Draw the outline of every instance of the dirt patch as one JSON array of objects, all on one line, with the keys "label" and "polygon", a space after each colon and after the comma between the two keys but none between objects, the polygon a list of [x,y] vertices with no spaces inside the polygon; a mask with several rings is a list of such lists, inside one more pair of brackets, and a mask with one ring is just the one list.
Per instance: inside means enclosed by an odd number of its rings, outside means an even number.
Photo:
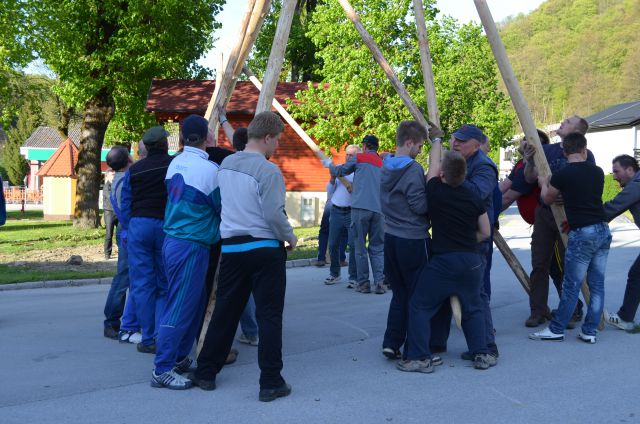
[{"label": "dirt patch", "polygon": [[[45,250],[37,250],[31,251],[26,254],[0,254],[0,263],[18,267],[22,266],[34,269],[47,270],[68,270],[88,272],[91,271],[103,271],[112,270],[115,272],[117,265],[117,248],[114,242],[114,250],[110,260],[105,259],[102,245],[70,247],[60,248]],[[82,257],[83,261],[82,265],[69,265],[65,262],[73,255],[78,255]]]}]

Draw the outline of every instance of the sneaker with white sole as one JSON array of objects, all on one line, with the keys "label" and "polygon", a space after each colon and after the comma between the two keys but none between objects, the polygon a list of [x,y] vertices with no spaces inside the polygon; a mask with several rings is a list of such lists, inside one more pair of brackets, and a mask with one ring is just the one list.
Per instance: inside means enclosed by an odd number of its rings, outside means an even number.
[{"label": "sneaker with white sole", "polygon": [[341,277],[339,276],[331,276],[331,275],[325,279],[324,284],[329,285],[333,285],[341,281]]},{"label": "sneaker with white sole", "polygon": [[349,280],[347,286],[348,289],[355,289],[357,286],[358,285],[356,281],[354,280]]},{"label": "sneaker with white sole", "polygon": [[251,337],[247,336],[243,333],[242,332],[238,338],[237,337],[238,342],[245,344],[247,344],[253,346],[258,346],[259,342],[259,337],[257,336]]},{"label": "sneaker with white sole", "polygon": [[167,371],[158,375],[154,370],[152,373],[152,378],[150,383],[151,387],[162,388],[167,388],[173,390],[183,390],[191,388],[193,384],[193,382],[187,378],[179,374],[172,370]]},{"label": "sneaker with white sole", "polygon": [[596,342],[596,336],[594,335],[589,335],[585,334],[581,331],[577,334],[577,338],[582,341],[589,344],[595,344]]},{"label": "sneaker with white sole", "polygon": [[473,365],[475,369],[484,370],[489,369],[497,364],[497,358],[493,354],[487,353],[475,354],[473,361]]},{"label": "sneaker with white sole", "polygon": [[434,370],[433,365],[431,359],[424,360],[402,360],[398,362],[396,366],[400,371],[409,372],[432,373]]},{"label": "sneaker with white sole", "polygon": [[119,342],[122,343],[137,344],[141,342],[142,341],[142,337],[140,332],[121,330],[119,334]]},{"label": "sneaker with white sole", "polygon": [[533,340],[550,341],[564,341],[564,334],[558,334],[551,331],[549,327],[547,327],[541,331],[532,333],[529,334],[529,339]]},{"label": "sneaker with white sole", "polygon": [[610,313],[605,311],[605,318],[607,323],[618,328],[622,330],[629,331],[634,327],[634,323],[622,320],[617,313]]}]

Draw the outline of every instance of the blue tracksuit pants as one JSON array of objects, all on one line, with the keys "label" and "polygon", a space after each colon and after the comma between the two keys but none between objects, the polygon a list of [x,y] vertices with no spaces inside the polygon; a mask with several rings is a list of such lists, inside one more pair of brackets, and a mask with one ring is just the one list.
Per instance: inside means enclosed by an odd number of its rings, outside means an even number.
[{"label": "blue tracksuit pants", "polygon": [[167,236],[164,241],[163,255],[168,282],[168,296],[158,331],[157,344],[157,351],[155,359],[155,370],[157,375],[170,370],[178,360],[181,360],[190,353],[200,325],[205,308],[206,296],[205,279],[209,260],[210,248],[188,241]]},{"label": "blue tracksuit pants", "polygon": [[158,323],[166,301],[167,293],[167,282],[162,257],[162,248],[165,236],[163,228],[163,220],[143,217],[135,217],[130,220],[128,235],[128,241],[129,277],[131,290],[142,334],[142,343],[149,346],[155,342]]}]

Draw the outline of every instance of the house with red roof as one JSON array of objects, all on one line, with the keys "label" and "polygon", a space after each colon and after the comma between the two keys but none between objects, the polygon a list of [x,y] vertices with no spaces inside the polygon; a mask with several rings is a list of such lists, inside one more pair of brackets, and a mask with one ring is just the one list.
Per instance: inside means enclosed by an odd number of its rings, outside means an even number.
[{"label": "house with red roof", "polygon": [[78,149],[71,139],[67,138],[58,148],[37,173],[37,176],[43,178],[43,211],[45,220],[69,219],[73,218],[76,201],[76,194],[77,176],[75,172],[75,167],[78,160]]},{"label": "house with red roof", "polygon": [[[278,149],[270,160],[277,164],[283,173],[287,190],[286,201],[286,209],[290,220],[294,226],[319,225],[326,198],[326,186],[330,176],[328,170],[323,167],[312,151],[290,126],[285,123],[285,130],[280,140]],[[180,122],[190,114],[204,115],[215,88],[215,80],[153,80],[149,89],[146,107],[147,111],[154,113],[159,123],[172,122]],[[249,81],[238,81],[227,106],[226,115],[233,128],[246,127],[254,117],[260,91]],[[308,88],[305,83],[279,82],[274,97],[286,108],[287,98],[296,103],[295,92]],[[233,149],[221,128],[218,135],[219,146]],[[333,153],[334,162],[341,163],[346,159],[343,151]]]}]

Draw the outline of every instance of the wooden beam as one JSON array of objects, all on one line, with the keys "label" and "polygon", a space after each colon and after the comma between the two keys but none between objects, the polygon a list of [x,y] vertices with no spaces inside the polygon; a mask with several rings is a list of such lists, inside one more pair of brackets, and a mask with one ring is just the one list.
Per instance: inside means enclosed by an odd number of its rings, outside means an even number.
[{"label": "wooden beam", "polygon": [[[550,176],[551,172],[538,136],[536,127],[525,98],[521,90],[507,55],[506,50],[497,29],[486,0],[473,0],[479,15],[499,69],[528,142],[534,145],[536,149],[534,160],[539,175],[543,177]],[[563,207],[553,203],[551,207],[556,223],[564,244],[567,245],[567,236],[562,230],[562,224],[567,218]],[[582,294],[588,305],[590,296],[588,286],[585,281],[582,285]]]},{"label": "wooden beam", "polygon": [[229,100],[233,91],[238,76],[254,44],[262,24],[270,6],[270,0],[248,0],[247,6],[243,15],[239,34],[236,43],[228,56],[226,63],[223,79],[216,79],[216,85],[213,96],[210,101],[205,114],[205,118],[209,120],[209,127],[212,133],[214,139],[217,143],[218,127],[219,127],[218,116],[218,109],[225,107]]},{"label": "wooden beam", "polygon": [[[275,97],[272,100],[272,105],[282,117],[291,127],[296,133],[314,153],[318,159],[322,161],[328,157],[323,152],[313,140],[278,101]],[[251,70],[246,66],[242,69],[245,74],[258,90],[262,93],[262,84]],[[349,189],[353,186],[350,181],[343,177],[339,177],[339,178],[343,185]]]},{"label": "wooden beam", "polygon": [[410,112],[413,118],[426,128],[430,128],[422,113],[410,97],[407,91],[401,82],[375,42],[363,25],[357,14],[351,5],[348,0],[338,0],[347,15],[352,22],[359,33],[363,41],[372,53],[374,58],[381,68],[400,97],[404,104]]},{"label": "wooden beam", "polygon": [[493,236],[494,243],[504,258],[507,263],[514,272],[518,280],[527,293],[528,295],[530,292],[530,279],[528,273],[524,269],[518,259],[514,254],[501,234],[497,229],[494,229]]},{"label": "wooden beam", "polygon": [[413,0],[413,4],[416,23],[423,79],[426,94],[429,120],[440,128],[440,116],[436,97],[434,79],[431,55],[429,45],[423,4],[422,0]]},{"label": "wooden beam", "polygon": [[256,110],[256,114],[266,111],[270,111],[276,88],[282,69],[286,48],[295,11],[297,0],[285,0],[280,13],[276,31],[267,65],[266,71],[263,78],[263,87],[260,93]]}]

